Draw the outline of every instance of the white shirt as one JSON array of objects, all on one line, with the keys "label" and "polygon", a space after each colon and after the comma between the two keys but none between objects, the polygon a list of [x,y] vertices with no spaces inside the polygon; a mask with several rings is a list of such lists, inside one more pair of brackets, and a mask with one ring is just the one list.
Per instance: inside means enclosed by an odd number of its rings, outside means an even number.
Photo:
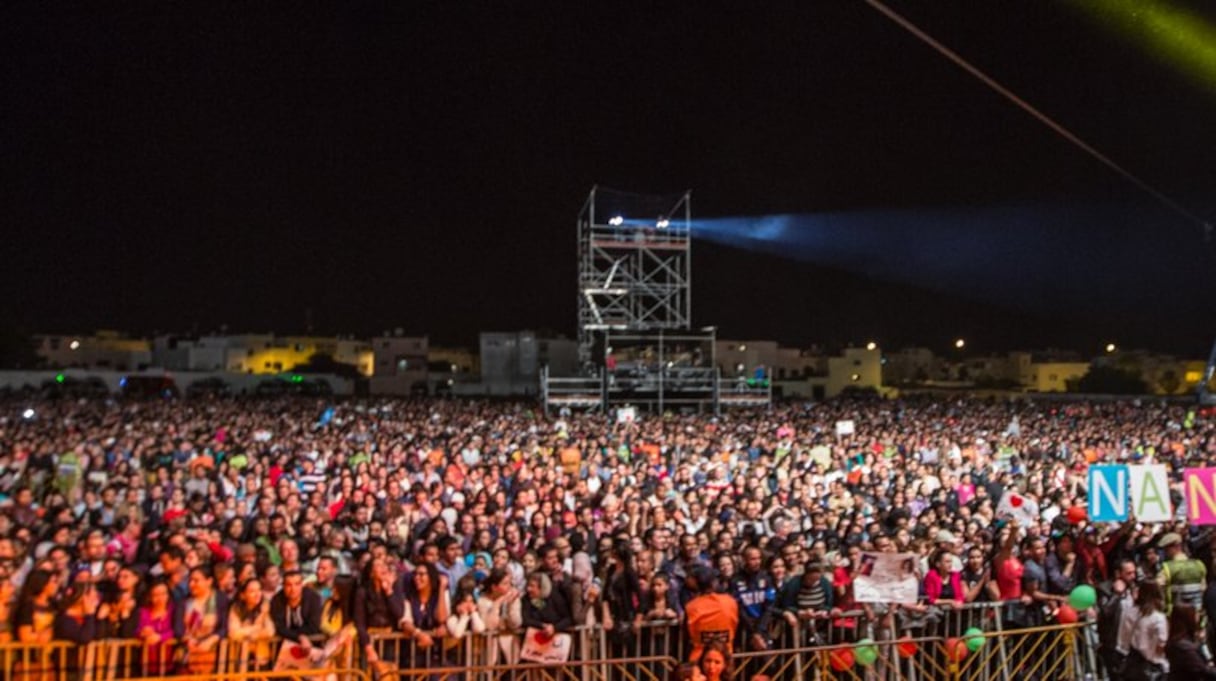
[{"label": "white shirt", "polygon": [[1168,661],[1162,651],[1168,639],[1168,625],[1165,615],[1159,611],[1143,617],[1138,608],[1134,607],[1123,610],[1119,640],[1123,640],[1124,630],[1130,620],[1130,635],[1129,640],[1130,646],[1140,652],[1147,660],[1160,666],[1168,673],[1169,667]]}]

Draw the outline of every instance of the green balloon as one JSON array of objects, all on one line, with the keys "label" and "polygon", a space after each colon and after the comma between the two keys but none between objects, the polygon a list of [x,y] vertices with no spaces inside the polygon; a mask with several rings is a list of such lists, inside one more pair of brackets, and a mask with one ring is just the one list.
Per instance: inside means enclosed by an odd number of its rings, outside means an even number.
[{"label": "green balloon", "polygon": [[1091,608],[1096,602],[1096,593],[1093,587],[1088,585],[1079,585],[1073,589],[1069,596],[1069,604],[1075,609],[1079,611]]},{"label": "green balloon", "polygon": [[858,641],[857,646],[854,651],[855,660],[859,664],[867,667],[873,665],[877,659],[878,655],[878,649],[874,642],[868,638],[864,638]]},{"label": "green balloon", "polygon": [[985,639],[983,635],[983,630],[977,627],[971,627],[964,632],[964,640],[967,647],[970,652],[974,652],[982,648],[985,643]]}]

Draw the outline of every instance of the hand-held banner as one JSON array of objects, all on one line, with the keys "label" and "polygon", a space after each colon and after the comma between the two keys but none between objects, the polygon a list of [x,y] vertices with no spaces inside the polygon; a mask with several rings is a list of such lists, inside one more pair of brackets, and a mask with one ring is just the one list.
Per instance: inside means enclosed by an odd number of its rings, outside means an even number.
[{"label": "hand-held banner", "polygon": [[917,555],[912,553],[883,553],[863,552],[860,556],[861,566],[858,574],[854,580],[854,594],[856,602],[883,603],[914,603],[918,601],[920,580],[917,570]]}]

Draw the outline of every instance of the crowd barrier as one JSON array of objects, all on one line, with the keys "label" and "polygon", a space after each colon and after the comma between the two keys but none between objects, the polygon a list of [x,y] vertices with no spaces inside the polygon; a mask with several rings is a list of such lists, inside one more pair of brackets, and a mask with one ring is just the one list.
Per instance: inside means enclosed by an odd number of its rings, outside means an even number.
[{"label": "crowd barrier", "polygon": [[[788,620],[779,613],[764,623],[767,650],[735,650],[736,680],[747,681],[759,675],[775,681],[855,679],[926,681],[945,679],[964,681],[1020,681],[1024,679],[1105,679],[1098,661],[1095,629],[1092,623],[1004,631],[1001,603],[933,609],[908,616],[879,609],[850,611],[823,618]],[[521,661],[522,632],[488,632],[438,640],[424,649],[412,638],[389,630],[369,632],[375,660],[369,660],[354,640],[332,652],[321,668],[302,665],[288,677],[308,681],[363,681],[332,670],[355,670],[383,681],[426,675],[428,681],[659,681],[674,679],[673,666],[690,659],[690,646],[680,621],[652,621],[614,631],[591,625],[574,630],[569,662],[541,667]],[[309,654],[295,642],[276,639],[256,641],[221,641],[212,652],[191,658],[172,640],[148,647],[140,641],[106,640],[79,646],[61,642],[35,646],[0,645],[0,676],[15,681],[104,681],[198,674],[212,680],[230,674],[259,674]]]}]

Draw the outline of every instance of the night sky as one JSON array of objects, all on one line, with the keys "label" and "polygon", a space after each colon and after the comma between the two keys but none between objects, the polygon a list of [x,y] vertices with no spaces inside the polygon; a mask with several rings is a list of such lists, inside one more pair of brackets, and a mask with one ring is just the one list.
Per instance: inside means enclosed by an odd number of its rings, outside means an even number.
[{"label": "night sky", "polygon": [[[31,331],[260,331],[337,333],[367,335],[398,327],[446,343],[474,344],[478,330],[547,329],[573,336],[576,298],[575,219],[593,184],[656,195],[692,189],[695,217],[882,212],[910,235],[929,217],[959,212],[955,235],[920,245],[944,260],[969,258],[971,248],[1000,233],[1004,266],[971,287],[926,276],[896,278],[774,248],[761,253],[709,242],[694,245],[694,321],[719,326],[723,336],[833,345],[877,339],[887,347],[915,343],[942,349],[961,334],[977,352],[1054,346],[1094,352],[1108,341],[1204,357],[1216,334],[1216,247],[1204,244],[1200,229],[1062,139],[859,0],[817,0],[792,3],[644,3],[501,2],[283,3],[275,13],[260,3],[96,3],[68,10],[53,2],[7,6],[0,18],[0,201],[3,212],[2,319]],[[1080,1],[892,0],[892,7],[1143,179],[1209,221],[1216,217],[1216,77],[1192,74],[1087,16]],[[1015,204],[1062,224],[1036,230],[985,221],[986,210]],[[1178,1],[1214,27],[1216,9]],[[901,252],[918,239],[874,247]]]}]

